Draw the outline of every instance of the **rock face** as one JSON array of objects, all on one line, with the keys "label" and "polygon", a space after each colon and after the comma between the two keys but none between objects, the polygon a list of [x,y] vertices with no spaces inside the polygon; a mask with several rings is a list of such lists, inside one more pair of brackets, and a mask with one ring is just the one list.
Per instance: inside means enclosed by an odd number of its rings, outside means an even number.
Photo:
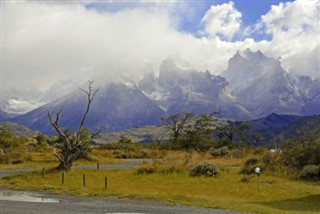
[{"label": "rock face", "polygon": [[223,77],[212,75],[209,71],[203,72],[199,72],[191,68],[185,63],[180,64],[172,59],[165,59],[161,65],[158,79],[153,75],[147,76],[138,83],[139,89],[148,97],[156,103],[169,114],[172,114],[184,111],[199,113],[209,113],[221,110],[221,116],[239,119],[251,118],[252,116],[248,111],[236,102],[234,97],[230,94],[230,90],[227,82]]},{"label": "rock face", "polygon": [[266,57],[260,51],[254,52],[248,49],[244,51],[238,51],[236,55],[229,60],[228,69],[220,74],[229,82],[231,89],[231,93],[241,105],[247,109],[256,117],[263,117],[275,112],[281,114],[299,114],[306,115],[319,113],[320,99],[319,100],[320,90],[319,80],[313,80],[309,77],[302,77],[293,75],[285,71],[278,60]]},{"label": "rock face", "polygon": [[[161,65],[158,77],[153,73],[151,65],[140,65],[143,75],[133,78],[122,75],[103,84],[93,103],[85,125],[93,129],[97,129],[101,126],[105,127],[107,131],[113,131],[148,125],[158,125],[162,116],[174,114],[180,112],[209,113],[221,110],[220,117],[241,120],[247,120],[264,117],[274,113],[280,114],[305,115],[320,114],[320,80],[315,79],[305,76],[292,75],[286,71],[278,60],[266,57],[261,51],[253,52],[247,48],[246,50],[237,52],[229,61],[228,68],[219,75],[213,75],[209,71],[201,72],[194,69],[185,62],[171,58],[165,59]],[[73,129],[77,127],[85,109],[86,97],[84,93],[78,90],[44,105],[25,114],[8,120],[24,125],[29,128],[47,133],[52,133],[52,129],[49,123],[47,115],[48,111],[56,114],[62,107],[61,126]]]}]

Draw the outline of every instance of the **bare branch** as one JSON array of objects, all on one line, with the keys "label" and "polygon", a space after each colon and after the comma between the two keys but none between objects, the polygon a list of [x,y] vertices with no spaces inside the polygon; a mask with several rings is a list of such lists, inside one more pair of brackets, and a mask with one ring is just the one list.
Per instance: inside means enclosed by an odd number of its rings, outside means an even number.
[{"label": "bare branch", "polygon": [[60,162],[64,162],[62,158],[57,154],[53,154]]},{"label": "bare branch", "polygon": [[92,140],[102,133],[105,129],[106,128],[102,126],[102,127],[99,128],[96,132],[92,133],[90,139]]},{"label": "bare branch", "polygon": [[99,88],[92,92],[92,85],[94,81],[89,81],[88,91],[87,89],[87,91],[83,89],[80,88],[80,90],[86,93],[87,95],[88,102],[86,108],[86,110],[82,118],[81,122],[79,126],[77,140],[79,140],[80,136],[80,132],[83,127],[85,121],[87,116],[90,109],[91,104],[94,99],[94,98],[96,94],[99,90]]},{"label": "bare branch", "polygon": [[62,107],[56,115],[56,116],[55,120],[53,120],[51,115],[49,111],[48,110],[48,115],[50,122],[59,136],[64,139],[64,140],[67,144],[67,147],[70,148],[70,142],[68,138],[65,134],[66,133],[63,133],[58,123],[62,110]]}]

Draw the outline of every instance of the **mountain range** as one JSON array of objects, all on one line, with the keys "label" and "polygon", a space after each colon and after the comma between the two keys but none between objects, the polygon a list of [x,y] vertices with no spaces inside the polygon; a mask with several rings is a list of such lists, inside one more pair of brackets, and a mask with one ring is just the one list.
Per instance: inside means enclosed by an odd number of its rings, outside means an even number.
[{"label": "mountain range", "polygon": [[[159,125],[161,116],[166,116],[180,112],[208,113],[220,111],[219,117],[238,120],[252,120],[268,116],[273,113],[291,115],[307,115],[320,114],[320,79],[313,79],[307,76],[300,76],[289,73],[284,69],[279,60],[265,56],[261,51],[254,52],[249,49],[237,52],[229,61],[227,69],[218,75],[212,74],[208,71],[201,72],[189,66],[187,62],[170,57],[164,60],[161,64],[158,77],[152,70],[152,66],[144,66],[150,69],[140,78],[131,79],[121,75],[113,80],[101,84],[99,79],[99,91],[93,102],[85,126],[95,129],[104,126],[108,132],[150,125]],[[53,132],[47,116],[48,111],[55,115],[62,107],[61,126],[73,129],[78,126],[86,104],[86,94],[78,90],[39,107],[25,114],[12,118],[1,117],[6,120],[21,124],[31,129],[40,131],[48,134]]]}]

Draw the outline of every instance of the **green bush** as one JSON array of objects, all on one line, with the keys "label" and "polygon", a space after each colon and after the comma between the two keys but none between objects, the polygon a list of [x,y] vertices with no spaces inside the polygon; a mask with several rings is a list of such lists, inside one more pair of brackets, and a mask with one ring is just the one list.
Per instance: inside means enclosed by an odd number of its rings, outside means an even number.
[{"label": "green bush", "polygon": [[189,169],[189,175],[193,177],[196,176],[203,176],[210,177],[215,176],[219,174],[220,174],[220,172],[218,168],[213,164],[208,162],[204,162],[193,166]]},{"label": "green bush", "polygon": [[5,164],[14,162],[17,163],[22,160],[23,153],[24,149],[24,139],[14,136],[12,132],[8,127],[4,126],[3,126],[1,127],[0,128],[0,162],[1,164]]},{"label": "green bush", "polygon": [[306,180],[320,180],[320,166],[316,165],[306,165],[299,173],[298,177],[301,179]]},{"label": "green bush", "polygon": [[256,158],[250,158],[246,160],[243,167],[241,171],[241,173],[246,174],[251,174],[255,173],[255,168],[258,167],[262,170],[266,169],[265,168],[265,164],[261,162]]},{"label": "green bush", "polygon": [[244,164],[244,166],[256,165],[259,161],[257,158],[250,158],[246,160]]},{"label": "green bush", "polygon": [[209,150],[209,154],[213,157],[222,157],[228,155],[230,152],[228,147],[226,146],[216,149],[212,148]]},{"label": "green bush", "polygon": [[276,153],[272,153],[268,152],[262,157],[262,161],[265,167],[265,169],[271,172],[277,172],[281,171],[282,167],[281,166],[281,154],[277,152]]}]

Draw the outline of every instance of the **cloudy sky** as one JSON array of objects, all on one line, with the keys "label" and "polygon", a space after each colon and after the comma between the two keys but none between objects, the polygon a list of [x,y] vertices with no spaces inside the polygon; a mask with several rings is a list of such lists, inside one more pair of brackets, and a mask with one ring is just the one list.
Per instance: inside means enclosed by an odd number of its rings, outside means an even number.
[{"label": "cloudy sky", "polygon": [[181,0],[151,1],[46,1],[26,1],[2,0],[1,8],[1,108],[6,109],[5,102],[23,92],[25,97],[31,96],[34,100],[34,108],[40,102],[34,97],[46,95],[46,101],[74,88],[96,75],[103,75],[106,79],[123,69],[131,75],[136,75],[141,62],[150,62],[155,73],[157,73],[162,60],[169,56],[175,56],[184,59],[193,67],[202,71],[207,70],[216,75],[227,68],[228,59],[234,55],[236,51],[248,48],[255,50],[259,49],[268,56],[279,58],[287,71],[298,74],[310,75],[314,78],[320,78],[319,58],[320,50],[320,24],[320,0],[304,0],[288,1],[282,0],[186,1]]}]

